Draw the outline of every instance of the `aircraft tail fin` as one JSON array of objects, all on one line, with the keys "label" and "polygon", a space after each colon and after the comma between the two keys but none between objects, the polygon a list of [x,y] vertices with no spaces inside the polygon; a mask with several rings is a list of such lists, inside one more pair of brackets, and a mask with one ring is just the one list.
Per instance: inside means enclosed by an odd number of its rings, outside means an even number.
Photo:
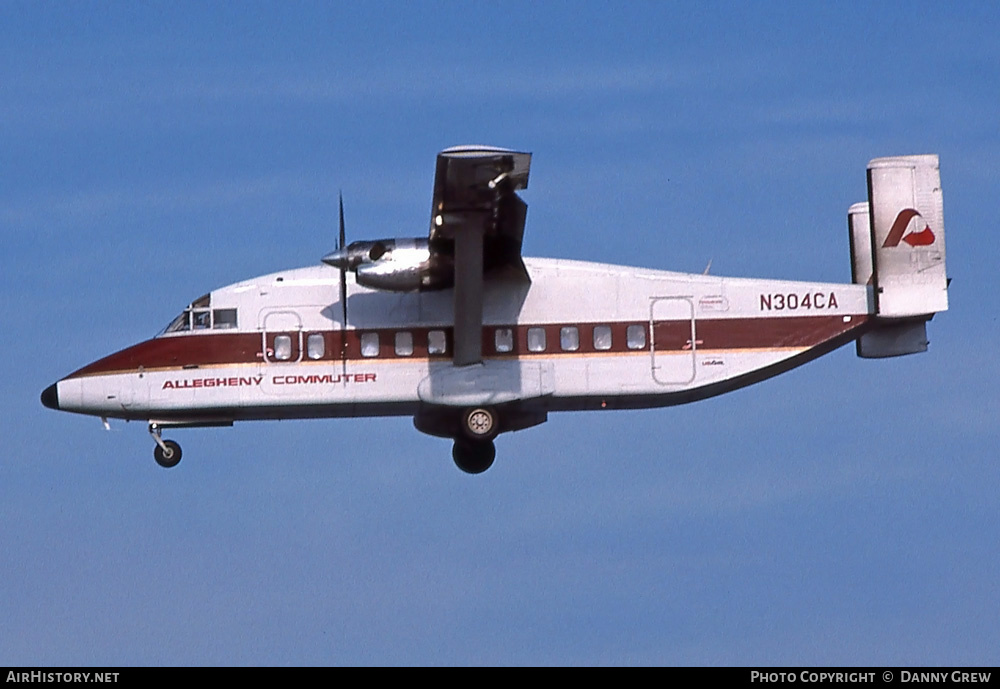
[{"label": "aircraft tail fin", "polygon": [[873,159],[868,166],[868,203],[854,204],[849,211],[853,279],[855,284],[871,284],[876,320],[875,326],[857,340],[857,353],[864,358],[880,358],[927,351],[926,323],[935,313],[947,310],[948,304],[942,193],[937,154]]}]

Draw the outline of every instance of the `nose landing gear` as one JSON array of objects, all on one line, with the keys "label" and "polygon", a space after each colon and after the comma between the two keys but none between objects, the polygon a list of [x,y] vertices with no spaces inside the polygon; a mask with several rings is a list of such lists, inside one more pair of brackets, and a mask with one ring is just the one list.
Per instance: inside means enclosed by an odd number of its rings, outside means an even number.
[{"label": "nose landing gear", "polygon": [[182,456],[182,452],[179,444],[172,440],[163,440],[161,437],[161,428],[155,423],[149,424],[149,432],[156,444],[153,453],[155,461],[162,467],[167,468],[171,468],[177,465],[180,461]]}]

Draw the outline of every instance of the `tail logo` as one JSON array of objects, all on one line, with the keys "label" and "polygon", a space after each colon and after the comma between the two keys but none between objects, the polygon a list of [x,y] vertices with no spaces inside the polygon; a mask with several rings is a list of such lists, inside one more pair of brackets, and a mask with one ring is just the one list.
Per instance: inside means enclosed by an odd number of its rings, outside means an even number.
[{"label": "tail logo", "polygon": [[[901,241],[907,243],[910,247],[928,246],[934,243],[935,235],[917,210],[911,208],[902,210],[897,216],[882,246],[884,249],[898,246]],[[904,236],[904,233],[914,218],[918,218],[925,225],[924,229],[918,232],[912,231]]]}]

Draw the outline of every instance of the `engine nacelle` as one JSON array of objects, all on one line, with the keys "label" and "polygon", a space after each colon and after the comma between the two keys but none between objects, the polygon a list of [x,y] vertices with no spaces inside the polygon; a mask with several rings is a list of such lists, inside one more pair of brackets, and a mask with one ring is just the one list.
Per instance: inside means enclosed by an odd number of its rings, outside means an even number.
[{"label": "engine nacelle", "polygon": [[449,286],[453,279],[453,266],[440,258],[432,259],[427,239],[409,238],[355,242],[324,257],[323,262],[329,265],[354,272],[358,284],[374,289],[400,292],[439,289]]}]

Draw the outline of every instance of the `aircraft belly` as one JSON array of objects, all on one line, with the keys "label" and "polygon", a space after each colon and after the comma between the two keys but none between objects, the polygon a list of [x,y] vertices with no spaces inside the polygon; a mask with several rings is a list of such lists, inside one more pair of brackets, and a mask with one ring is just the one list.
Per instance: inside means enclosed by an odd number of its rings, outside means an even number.
[{"label": "aircraft belly", "polygon": [[648,393],[654,391],[650,376],[649,356],[647,351],[615,356],[604,355],[577,359],[557,363],[557,394],[561,396],[591,395],[596,396],[612,396],[624,394]]},{"label": "aircraft belly", "polygon": [[554,368],[552,361],[526,361],[518,359],[487,360],[480,364],[461,367],[454,367],[449,363],[432,366],[427,376],[422,379],[417,387],[417,395],[420,401],[429,404],[454,406],[494,405],[543,397],[551,394],[555,391]]},{"label": "aircraft belly", "polygon": [[778,350],[722,351],[710,350],[698,353],[695,358],[695,366],[697,373],[696,385],[690,387],[700,387],[749,374],[755,371],[769,367],[807,351],[809,347],[799,347]]}]

